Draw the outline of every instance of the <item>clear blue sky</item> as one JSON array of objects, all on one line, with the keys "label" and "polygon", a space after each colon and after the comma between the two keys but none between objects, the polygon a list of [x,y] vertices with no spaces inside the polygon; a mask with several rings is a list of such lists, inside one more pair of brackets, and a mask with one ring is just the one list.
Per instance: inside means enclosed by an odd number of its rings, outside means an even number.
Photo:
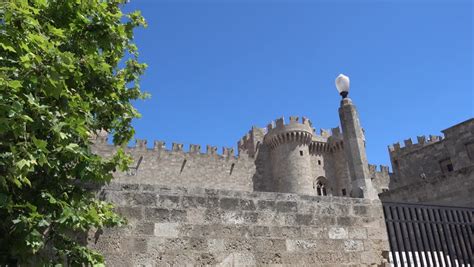
[{"label": "clear blue sky", "polygon": [[351,77],[351,97],[357,106],[366,135],[369,163],[389,165],[387,145],[423,134],[439,134],[441,130],[472,117],[474,113],[473,60],[474,13],[472,1],[351,1],[274,1],[266,0],[244,1],[178,1],[136,0],[127,5],[126,10],[140,9],[150,26],[136,31],[136,42],[139,47],[142,61],[150,65],[141,81],[142,89],[152,94],[151,100],[134,103],[143,116],[134,122],[137,138],[147,138],[151,147],[153,140],[164,140],[169,147],[172,142],[184,143],[186,148],[191,144],[211,145],[236,147],[236,143],[253,125],[264,127],[272,120],[282,116],[308,116],[316,129],[339,126],[338,109],[340,97],[335,89],[334,79],[341,72]]}]

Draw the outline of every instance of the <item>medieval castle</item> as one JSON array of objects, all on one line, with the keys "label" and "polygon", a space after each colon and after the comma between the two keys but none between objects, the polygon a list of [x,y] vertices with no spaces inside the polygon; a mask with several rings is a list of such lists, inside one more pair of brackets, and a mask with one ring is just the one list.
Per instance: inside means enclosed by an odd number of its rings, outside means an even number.
[{"label": "medieval castle", "polygon": [[[112,266],[218,265],[228,266],[276,264],[280,265],[347,266],[379,266],[387,264],[389,247],[381,200],[442,204],[474,205],[472,196],[474,176],[474,118],[443,131],[445,138],[435,136],[418,138],[418,145],[407,139],[403,148],[397,143],[389,148],[393,173],[385,166],[376,167],[367,162],[364,132],[355,106],[348,96],[348,78],[340,75],[338,88],[342,97],[339,113],[341,127],[316,132],[308,118],[289,117],[288,122],[282,117],[264,128],[253,127],[237,144],[238,153],[236,157],[233,148],[224,148],[219,155],[216,147],[208,146],[203,154],[199,145],[190,145],[188,152],[184,152],[182,144],[173,143],[171,150],[167,150],[163,141],[155,141],[153,148],[147,148],[146,140],[137,140],[136,146],[125,149],[136,161],[127,172],[117,172],[115,182],[101,189],[101,196],[115,203],[119,212],[128,218],[130,224],[124,229],[108,230],[90,239],[91,245],[104,253]],[[114,154],[115,148],[107,143],[107,133],[97,136],[93,149],[99,154],[107,156]],[[435,186],[443,186],[444,190],[429,191]]]}]

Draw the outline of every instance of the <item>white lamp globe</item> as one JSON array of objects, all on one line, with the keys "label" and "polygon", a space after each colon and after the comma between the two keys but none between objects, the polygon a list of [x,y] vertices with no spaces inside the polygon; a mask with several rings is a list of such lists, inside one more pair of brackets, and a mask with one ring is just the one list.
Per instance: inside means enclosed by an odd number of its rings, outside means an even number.
[{"label": "white lamp globe", "polygon": [[340,95],[341,94],[344,99],[347,95],[349,91],[350,85],[350,81],[349,77],[343,74],[339,74],[336,79],[335,82],[336,87]]}]

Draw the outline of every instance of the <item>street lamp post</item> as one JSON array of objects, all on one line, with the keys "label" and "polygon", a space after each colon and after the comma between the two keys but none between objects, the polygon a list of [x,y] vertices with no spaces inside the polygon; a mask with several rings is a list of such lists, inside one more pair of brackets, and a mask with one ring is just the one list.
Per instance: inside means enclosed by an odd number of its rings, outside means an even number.
[{"label": "street lamp post", "polygon": [[342,97],[344,99],[345,97],[346,99],[349,92],[350,85],[350,81],[349,77],[343,74],[339,74],[336,79],[335,81],[336,87],[339,93]]},{"label": "street lamp post", "polygon": [[371,180],[366,153],[365,144],[365,138],[360,123],[358,114],[355,105],[353,105],[352,101],[348,96],[350,84],[350,78],[342,74],[341,73],[335,80],[336,87],[342,98],[339,110],[339,116],[341,122],[346,159],[349,169],[349,173],[351,180],[351,197],[360,197],[372,199],[377,199],[378,197]]}]

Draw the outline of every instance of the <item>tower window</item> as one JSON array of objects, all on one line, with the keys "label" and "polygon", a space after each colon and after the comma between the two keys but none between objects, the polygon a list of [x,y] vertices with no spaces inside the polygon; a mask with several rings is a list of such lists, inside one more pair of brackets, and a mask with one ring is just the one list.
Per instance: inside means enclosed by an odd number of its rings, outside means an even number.
[{"label": "tower window", "polygon": [[474,142],[469,143],[465,144],[466,149],[469,157],[471,160],[472,161],[474,161]]},{"label": "tower window", "polygon": [[346,189],[342,189],[342,195],[345,196],[346,196],[346,193],[347,195]]},{"label": "tower window", "polygon": [[321,160],[318,160],[318,165],[321,165]]},{"label": "tower window", "polygon": [[300,154],[300,156],[303,156],[303,151],[301,149]]},{"label": "tower window", "polygon": [[452,171],[454,170],[453,165],[450,159],[450,157],[439,162],[440,166],[441,169],[443,173],[453,172]]},{"label": "tower window", "polygon": [[446,165],[448,172],[452,172],[453,170],[453,165],[450,163]]},{"label": "tower window", "polygon": [[234,169],[235,165],[235,163],[232,163],[230,170],[230,174],[228,175],[232,175],[232,173]]},{"label": "tower window", "polygon": [[327,193],[326,189],[325,184],[321,183],[323,182],[318,182],[317,187],[317,195],[320,196],[326,196],[327,194]]},{"label": "tower window", "polygon": [[317,179],[316,180],[314,185],[313,186],[316,190],[317,195],[320,196],[327,196],[326,179],[322,176]]}]

